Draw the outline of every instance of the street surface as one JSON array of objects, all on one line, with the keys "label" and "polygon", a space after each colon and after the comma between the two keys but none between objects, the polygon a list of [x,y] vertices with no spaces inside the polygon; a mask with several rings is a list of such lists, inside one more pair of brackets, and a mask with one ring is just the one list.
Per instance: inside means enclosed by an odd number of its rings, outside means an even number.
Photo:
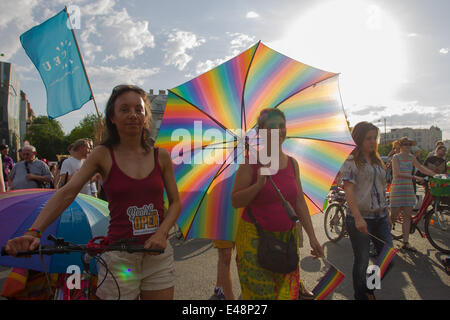
[{"label": "street surface", "polygon": [[[431,246],[425,238],[420,238],[420,233],[416,232],[410,236],[410,243],[418,249],[418,253],[409,253],[399,252],[395,260],[395,267],[386,275],[381,284],[381,289],[375,292],[377,299],[384,300],[450,300],[450,276],[446,274],[443,266],[440,261],[443,255]],[[209,299],[215,286],[217,261],[218,256],[211,240],[201,239],[177,240],[173,231],[169,238],[174,250],[176,273],[175,300],[204,300]],[[352,273],[353,255],[350,241],[347,236],[335,244],[327,240],[323,227],[323,213],[311,216],[318,240],[323,244],[326,258],[345,274],[345,278],[328,299],[339,300],[353,300]],[[300,258],[301,277],[306,287],[312,290],[328,269],[323,260],[314,260],[310,254],[310,247],[305,231],[304,233],[305,245],[300,250]],[[235,298],[240,296],[240,288],[236,265],[233,258],[232,265],[232,275]],[[0,267],[0,287],[9,273],[8,268]],[[398,241],[393,241],[396,248],[402,244]],[[419,226],[423,229],[422,221]]]}]

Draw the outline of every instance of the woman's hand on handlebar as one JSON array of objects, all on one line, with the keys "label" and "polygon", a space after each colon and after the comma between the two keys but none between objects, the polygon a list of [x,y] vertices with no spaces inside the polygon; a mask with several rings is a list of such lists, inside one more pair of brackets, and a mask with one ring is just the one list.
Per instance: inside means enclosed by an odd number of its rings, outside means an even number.
[{"label": "woman's hand on handlebar", "polygon": [[5,247],[6,252],[10,255],[12,256],[16,256],[18,252],[29,251],[34,250],[38,248],[40,243],[40,238],[33,236],[29,235],[25,235],[20,237],[14,238],[8,241]]},{"label": "woman's hand on handlebar", "polygon": [[[157,231],[157,232],[145,242],[144,247],[144,248],[149,249],[160,249],[165,250],[166,246],[167,236],[162,233]],[[146,254],[154,255],[158,255],[161,253],[155,252],[150,252]]]}]

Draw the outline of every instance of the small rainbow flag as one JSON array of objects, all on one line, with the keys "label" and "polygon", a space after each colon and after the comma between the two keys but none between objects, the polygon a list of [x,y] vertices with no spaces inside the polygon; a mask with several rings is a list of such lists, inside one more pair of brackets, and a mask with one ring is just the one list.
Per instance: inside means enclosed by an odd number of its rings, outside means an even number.
[{"label": "small rainbow flag", "polygon": [[314,298],[316,300],[324,300],[342,281],[345,277],[343,273],[333,266],[331,266],[327,273],[321,279],[317,285],[313,290]]},{"label": "small rainbow flag", "polygon": [[385,272],[390,263],[395,256],[397,254],[398,250],[393,248],[387,243],[386,243],[383,248],[377,259],[376,263],[380,269],[380,279],[382,279]]}]

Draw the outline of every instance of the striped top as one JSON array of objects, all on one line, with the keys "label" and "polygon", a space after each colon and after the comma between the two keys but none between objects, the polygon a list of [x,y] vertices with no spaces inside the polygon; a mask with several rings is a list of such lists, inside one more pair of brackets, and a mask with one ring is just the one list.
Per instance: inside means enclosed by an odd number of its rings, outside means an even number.
[{"label": "striped top", "polygon": [[[394,176],[391,186],[390,195],[390,207],[415,207],[416,199],[413,186],[412,179],[410,178],[396,177]],[[393,162],[397,161],[399,165],[399,174],[404,175],[411,175],[413,166],[413,161],[414,157],[409,154],[405,160],[400,154],[396,154],[393,158]]]}]

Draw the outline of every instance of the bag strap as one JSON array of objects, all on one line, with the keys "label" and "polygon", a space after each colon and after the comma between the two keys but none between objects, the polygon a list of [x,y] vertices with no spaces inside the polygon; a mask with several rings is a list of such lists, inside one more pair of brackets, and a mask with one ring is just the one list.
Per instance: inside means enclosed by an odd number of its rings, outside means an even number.
[{"label": "bag strap", "polygon": [[26,170],[27,174],[30,174],[30,170],[28,166],[28,162],[26,161],[24,161],[24,163]]},{"label": "bag strap", "polygon": [[[249,216],[250,218],[257,228],[259,233],[263,232],[263,230],[261,226],[257,223],[256,219],[251,212],[250,208],[248,205],[246,208]],[[269,179],[270,179],[272,185],[280,197],[282,201],[286,201],[283,196],[281,192],[274,182],[273,181],[269,175],[268,178]],[[296,173],[295,166],[293,160],[293,158],[288,156],[288,157],[290,160],[293,167],[294,172],[294,176],[296,177]]]}]

